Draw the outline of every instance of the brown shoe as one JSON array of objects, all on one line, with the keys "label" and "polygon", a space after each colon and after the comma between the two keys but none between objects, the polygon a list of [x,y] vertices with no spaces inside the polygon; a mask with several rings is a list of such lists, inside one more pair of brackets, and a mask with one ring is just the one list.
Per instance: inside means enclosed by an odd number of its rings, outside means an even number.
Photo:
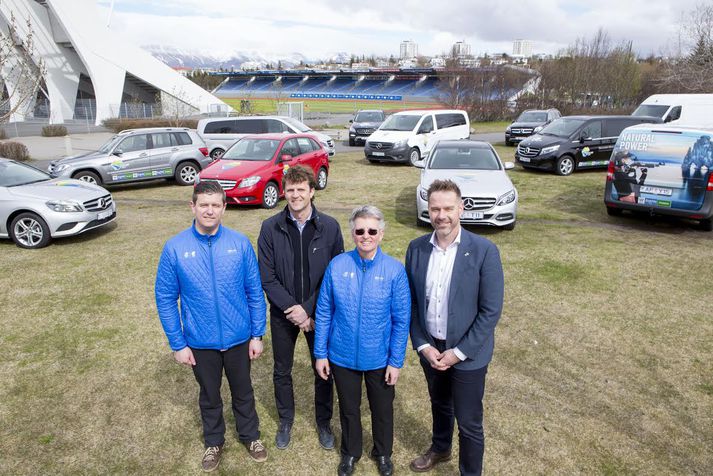
[{"label": "brown shoe", "polygon": [[267,459],[267,451],[264,445],[261,440],[258,439],[251,442],[245,444],[249,454],[252,459],[257,462],[265,462]]},{"label": "brown shoe", "polygon": [[435,452],[431,446],[426,453],[415,458],[410,464],[410,469],[415,472],[429,472],[436,464],[451,460],[451,451],[440,453]]},{"label": "brown shoe", "polygon": [[205,472],[211,472],[217,469],[219,465],[222,452],[223,448],[223,444],[219,446],[213,446],[206,449],[202,459],[202,470]]}]

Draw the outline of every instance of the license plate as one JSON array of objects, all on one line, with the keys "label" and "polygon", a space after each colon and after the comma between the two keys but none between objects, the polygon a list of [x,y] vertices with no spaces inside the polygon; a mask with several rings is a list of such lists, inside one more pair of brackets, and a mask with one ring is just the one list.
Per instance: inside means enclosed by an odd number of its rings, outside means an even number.
[{"label": "license plate", "polygon": [[385,153],[383,152],[372,152],[372,155],[375,156],[385,156]]},{"label": "license plate", "polygon": [[647,193],[659,195],[670,196],[672,195],[672,190],[670,189],[657,187],[647,186],[641,186],[640,188],[640,192],[643,193]]},{"label": "license plate", "polygon": [[105,219],[109,217],[113,214],[113,210],[106,210],[106,211],[98,213],[97,215],[97,219],[100,220],[101,220]]},{"label": "license plate", "polygon": [[523,162],[527,162],[528,164],[531,160],[530,158],[526,157],[520,157],[520,161]]},{"label": "license plate", "polygon": [[471,211],[465,211],[461,214],[460,218],[463,219],[472,219],[470,220],[478,219],[482,219],[484,216],[483,212]]}]

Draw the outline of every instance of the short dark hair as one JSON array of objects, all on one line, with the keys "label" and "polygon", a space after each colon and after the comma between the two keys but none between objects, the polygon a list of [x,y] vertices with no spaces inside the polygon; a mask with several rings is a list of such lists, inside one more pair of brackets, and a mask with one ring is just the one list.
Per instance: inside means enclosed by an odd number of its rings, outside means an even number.
[{"label": "short dark hair", "polygon": [[313,172],[309,169],[303,166],[299,166],[290,167],[286,170],[282,178],[283,191],[288,183],[294,184],[308,182],[309,188],[314,190],[316,187],[316,181]]},{"label": "short dark hair", "polygon": [[192,202],[195,204],[199,195],[204,194],[219,194],[221,198],[224,205],[226,202],[226,196],[225,192],[218,182],[210,180],[201,181],[194,187],[192,197]]},{"label": "short dark hair", "polygon": [[431,193],[438,192],[454,192],[457,196],[458,200],[462,198],[460,189],[456,183],[449,179],[443,180],[439,179],[432,182],[429,187],[427,191],[427,199],[430,200]]}]

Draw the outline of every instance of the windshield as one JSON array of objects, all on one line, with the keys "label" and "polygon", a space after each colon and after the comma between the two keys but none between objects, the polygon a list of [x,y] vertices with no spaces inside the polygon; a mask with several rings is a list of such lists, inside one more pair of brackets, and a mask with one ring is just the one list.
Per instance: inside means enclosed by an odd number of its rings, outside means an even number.
[{"label": "windshield", "polygon": [[525,111],[517,118],[516,122],[547,122],[547,113],[541,112]]},{"label": "windshield", "polygon": [[303,133],[305,132],[309,132],[313,129],[311,129],[307,126],[301,122],[293,118],[289,117],[286,117],[282,119],[289,124],[298,131]]},{"label": "windshield", "polygon": [[560,118],[555,120],[541,130],[538,134],[550,135],[567,138],[581,126],[585,121],[585,119],[580,119]]},{"label": "windshield", "polygon": [[666,112],[669,108],[669,105],[640,105],[632,114],[632,116],[649,116],[662,118]]},{"label": "windshield", "polygon": [[500,170],[500,165],[498,160],[492,150],[481,148],[461,147],[457,148],[453,147],[439,148],[432,153],[429,165],[429,169],[460,169],[483,170]]},{"label": "windshield", "polygon": [[49,175],[39,170],[29,166],[15,162],[0,162],[0,186],[6,187],[10,187],[45,181],[52,179]]},{"label": "windshield", "polygon": [[391,131],[412,131],[421,118],[421,115],[391,115],[379,128],[380,130]]},{"label": "windshield", "polygon": [[353,122],[382,122],[384,119],[383,113],[374,111],[368,111],[363,112],[359,112],[355,118]]},{"label": "windshield", "polygon": [[224,153],[220,160],[235,160],[258,161],[268,161],[272,159],[280,143],[280,140],[266,139],[242,139]]},{"label": "windshield", "polygon": [[113,148],[124,136],[117,135],[115,136],[114,136],[107,142],[98,149],[99,152],[105,153],[109,153],[109,151],[113,149]]}]

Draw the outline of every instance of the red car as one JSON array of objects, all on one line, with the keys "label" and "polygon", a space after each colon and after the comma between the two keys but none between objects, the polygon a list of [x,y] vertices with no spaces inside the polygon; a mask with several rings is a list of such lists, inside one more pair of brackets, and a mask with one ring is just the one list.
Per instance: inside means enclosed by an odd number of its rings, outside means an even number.
[{"label": "red car", "polygon": [[300,165],[315,171],[316,189],[320,190],[326,188],[329,166],[328,153],[314,136],[307,134],[261,134],[247,136],[238,141],[225,152],[220,159],[214,162],[200,173],[199,181],[213,180],[218,182],[226,192],[228,203],[243,204],[259,204],[268,209],[274,208],[284,193],[282,186],[282,176],[289,167]]}]

